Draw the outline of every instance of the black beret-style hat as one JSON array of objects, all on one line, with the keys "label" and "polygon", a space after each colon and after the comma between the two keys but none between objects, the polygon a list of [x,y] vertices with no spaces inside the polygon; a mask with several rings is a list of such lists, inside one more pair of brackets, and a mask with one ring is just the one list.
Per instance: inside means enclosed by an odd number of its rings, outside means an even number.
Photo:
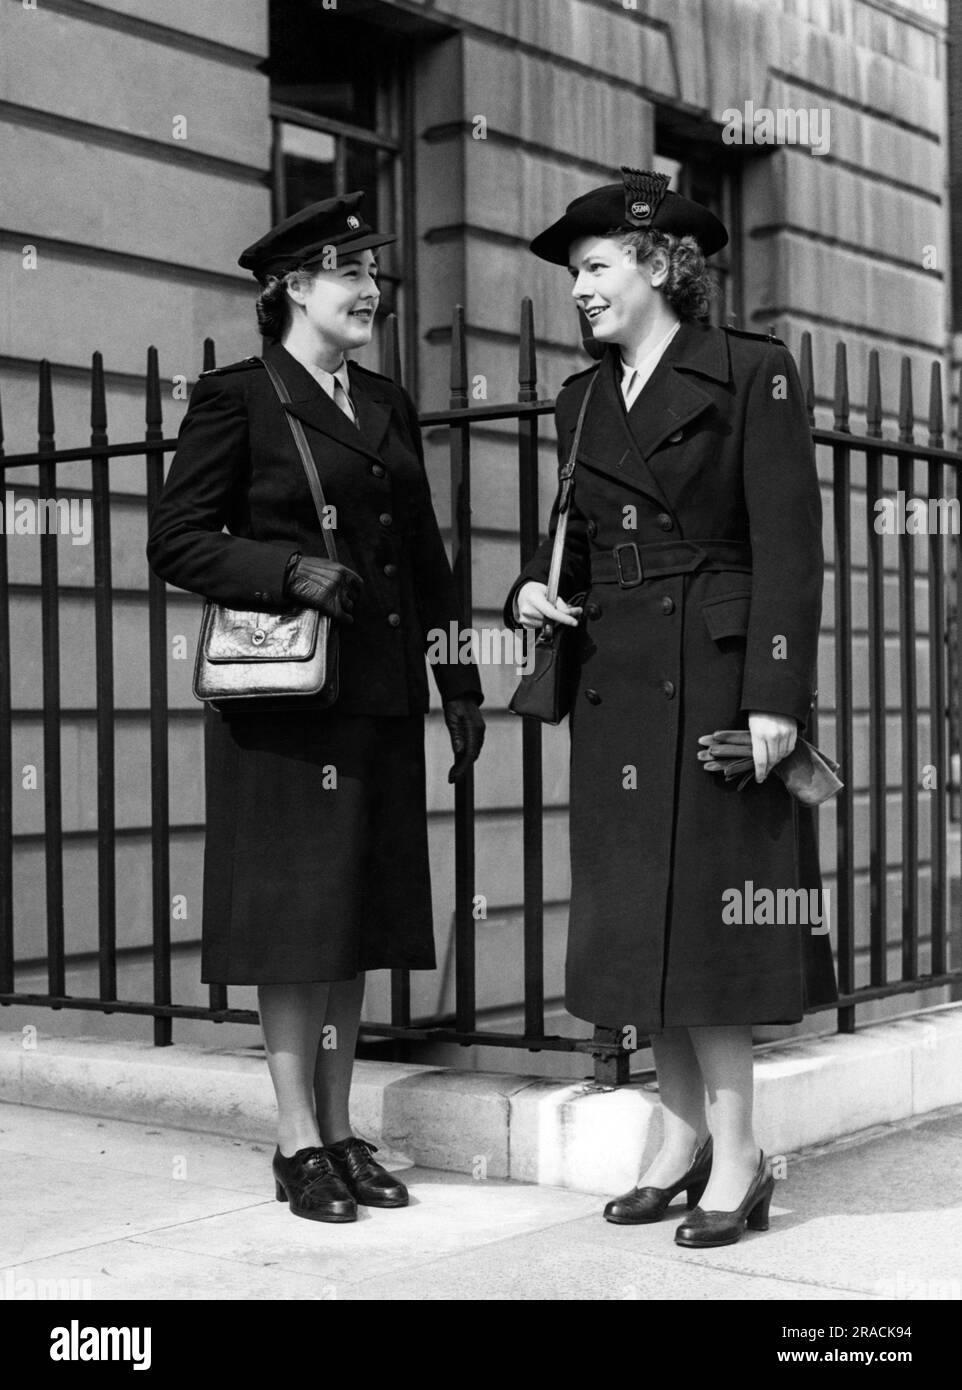
[{"label": "black beret-style hat", "polygon": [[590,235],[603,236],[611,230],[627,231],[653,229],[679,236],[690,235],[696,240],[704,255],[709,257],[728,243],[728,233],[721,221],[705,207],[668,189],[668,176],[650,171],[640,171],[622,166],[622,182],[597,188],[572,201],[561,218],[536,237],[530,244],[531,251],[542,259],[558,265],[568,266],[570,245],[576,239]]},{"label": "black beret-style hat", "polygon": [[355,252],[395,242],[394,235],[378,233],[360,216],[359,209],[365,193],[357,191],[313,203],[274,227],[256,242],[242,252],[237,264],[259,277],[269,274],[280,274],[323,258],[332,246],[339,253]]}]

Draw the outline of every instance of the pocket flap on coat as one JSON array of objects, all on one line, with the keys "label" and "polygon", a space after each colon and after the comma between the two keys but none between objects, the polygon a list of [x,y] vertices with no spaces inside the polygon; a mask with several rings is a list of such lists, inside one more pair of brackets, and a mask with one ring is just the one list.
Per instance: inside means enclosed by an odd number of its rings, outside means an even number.
[{"label": "pocket flap on coat", "polygon": [[711,638],[716,641],[733,636],[743,636],[747,634],[751,601],[751,591],[744,591],[725,595],[702,602],[701,608]]}]

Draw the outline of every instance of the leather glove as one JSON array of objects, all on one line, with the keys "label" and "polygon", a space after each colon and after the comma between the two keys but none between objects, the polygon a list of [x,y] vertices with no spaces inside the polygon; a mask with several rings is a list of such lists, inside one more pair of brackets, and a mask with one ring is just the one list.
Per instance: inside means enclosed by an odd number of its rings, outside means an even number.
[{"label": "leather glove", "polygon": [[485,723],[474,698],[466,696],[443,702],[443,712],[455,757],[455,761],[448,773],[448,782],[452,783],[461,779],[471,764],[477,759],[483,744],[485,733]]},{"label": "leather glove", "polygon": [[[840,765],[803,739],[798,739],[792,753],[774,766],[773,771],[783,782],[787,789],[800,803],[810,806],[818,805],[843,789],[844,783],[836,776]],[[702,749],[697,756],[708,772],[723,772],[727,782],[739,777],[738,790],[742,789],[754,776],[754,762],[751,751],[752,742],[749,730],[721,730],[698,739]]]},{"label": "leather glove", "polygon": [[353,571],[341,564],[326,558],[300,555],[289,569],[285,587],[285,595],[344,623],[353,623],[351,612],[363,586],[363,580]]}]

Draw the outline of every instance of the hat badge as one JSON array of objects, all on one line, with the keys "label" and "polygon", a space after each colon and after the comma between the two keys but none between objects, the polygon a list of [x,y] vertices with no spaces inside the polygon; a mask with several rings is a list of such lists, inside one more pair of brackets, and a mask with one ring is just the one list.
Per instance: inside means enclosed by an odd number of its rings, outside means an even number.
[{"label": "hat badge", "polygon": [[346,220],[348,228],[352,230],[357,230],[360,226],[360,221],[355,215],[349,215]]},{"label": "hat badge", "polygon": [[651,214],[651,204],[642,200],[635,200],[630,207],[630,211],[632,216],[639,219],[648,218]]}]

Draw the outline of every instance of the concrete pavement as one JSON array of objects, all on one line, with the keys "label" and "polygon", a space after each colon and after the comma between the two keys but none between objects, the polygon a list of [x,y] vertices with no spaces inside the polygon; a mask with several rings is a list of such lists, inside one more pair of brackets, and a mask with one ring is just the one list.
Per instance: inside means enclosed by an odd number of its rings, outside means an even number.
[{"label": "concrete pavement", "polygon": [[939,1110],[786,1156],[773,1203],[771,1231],[748,1235],[736,1246],[699,1253],[674,1246],[675,1211],[656,1227],[614,1227],[601,1220],[602,1197],[584,1192],[408,1166],[401,1154],[387,1154],[386,1165],[404,1170],[413,1205],[401,1211],[366,1211],[354,1225],[332,1226],[296,1219],[273,1198],[269,1143],[14,1104],[0,1105],[0,1183],[4,1211],[0,1236],[0,1298],[50,1297],[52,1292],[98,1300],[647,1300],[936,1300],[962,1298],[962,1106]]}]

